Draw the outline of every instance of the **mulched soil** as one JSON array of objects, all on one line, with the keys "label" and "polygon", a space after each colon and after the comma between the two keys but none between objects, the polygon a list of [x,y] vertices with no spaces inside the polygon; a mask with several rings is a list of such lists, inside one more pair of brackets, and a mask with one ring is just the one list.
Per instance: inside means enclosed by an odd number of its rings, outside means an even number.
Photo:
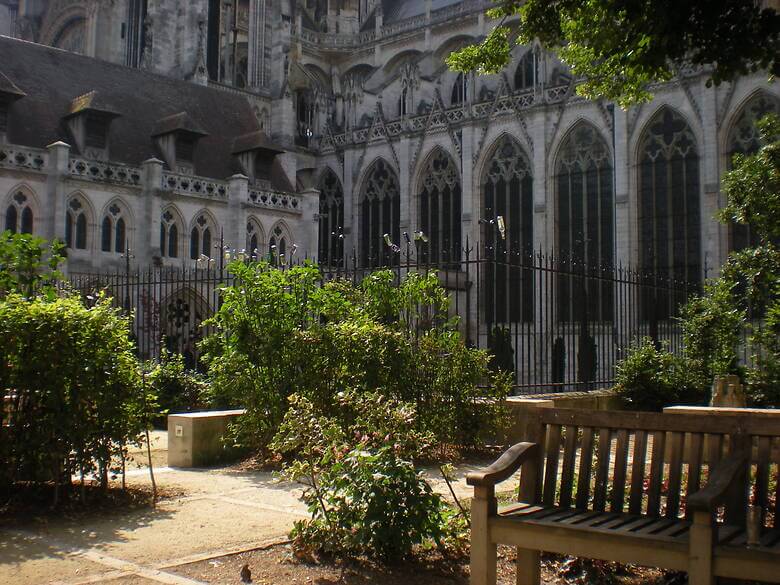
[{"label": "mulched soil", "polygon": [[[80,486],[74,483],[69,492],[61,490],[58,506],[53,507],[54,488],[52,484],[18,484],[13,488],[13,493],[0,495],[0,526],[5,524],[15,526],[32,521],[44,521],[55,518],[77,518],[102,517],[152,507],[152,494],[151,487],[128,486],[125,490],[115,484],[111,484],[108,490],[103,491],[97,483],[87,482],[84,487],[83,501]],[[166,487],[158,489],[157,497],[158,501],[179,497],[183,494],[181,490]]]},{"label": "mulched soil", "polygon": [[[469,585],[469,580],[467,555],[455,560],[445,559],[433,552],[419,559],[388,567],[365,560],[345,561],[320,559],[316,562],[308,562],[295,557],[290,545],[279,545],[263,549],[180,566],[167,571],[215,585],[241,584],[240,572],[243,566],[249,565],[253,584],[260,585],[292,584],[303,585]],[[605,565],[599,569],[607,575],[607,580],[601,582],[619,585],[647,585],[664,583],[663,573],[657,570],[633,568],[626,572],[613,565]],[[596,583],[591,575],[585,575],[574,569],[566,579],[558,576],[571,565],[562,560],[550,558],[543,561],[542,578],[544,583],[551,585],[571,585]],[[513,547],[500,546],[498,574],[500,585],[515,584],[515,555]]]}]

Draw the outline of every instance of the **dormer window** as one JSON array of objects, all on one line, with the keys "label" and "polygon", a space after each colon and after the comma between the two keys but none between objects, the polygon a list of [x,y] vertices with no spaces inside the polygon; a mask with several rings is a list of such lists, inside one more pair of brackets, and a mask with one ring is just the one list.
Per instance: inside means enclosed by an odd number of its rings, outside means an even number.
[{"label": "dormer window", "polygon": [[191,163],[194,161],[194,155],[196,140],[192,135],[187,135],[179,134],[176,139],[176,152],[175,154],[177,161]]},{"label": "dormer window", "polygon": [[0,101],[0,133],[6,133],[8,126],[8,112],[9,108],[7,103]]},{"label": "dormer window", "polygon": [[69,113],[66,118],[67,124],[78,151],[85,157],[105,161],[108,157],[108,136],[112,120],[119,115],[110,109],[107,103],[95,90],[76,98],[72,101]]},{"label": "dormer window", "polygon": [[0,135],[4,135],[8,132],[9,114],[10,108],[12,103],[17,100],[23,98],[26,94],[19,89],[10,79],[0,72]]},{"label": "dormer window", "polygon": [[89,148],[106,149],[107,143],[108,121],[102,117],[91,115],[85,120],[85,146]]},{"label": "dormer window", "polygon": [[200,129],[186,112],[181,112],[157,121],[153,137],[162,158],[170,169],[180,173],[189,174],[194,173],[195,154],[198,141],[208,135]]},{"label": "dormer window", "polygon": [[272,165],[277,155],[284,153],[283,149],[273,144],[263,131],[257,131],[235,138],[233,152],[237,157],[243,173],[254,183],[265,181],[270,181]]}]

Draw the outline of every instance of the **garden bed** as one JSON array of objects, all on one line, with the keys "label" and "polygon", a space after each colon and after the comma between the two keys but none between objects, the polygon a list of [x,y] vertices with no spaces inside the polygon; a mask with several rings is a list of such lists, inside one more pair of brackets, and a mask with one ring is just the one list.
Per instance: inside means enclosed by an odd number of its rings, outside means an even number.
[{"label": "garden bed", "polygon": [[[469,585],[468,557],[464,556],[454,559],[448,559],[432,552],[416,560],[389,566],[383,566],[367,561],[332,561],[320,559],[315,562],[296,558],[290,545],[277,545],[266,549],[237,554],[180,566],[167,571],[214,585],[241,583],[240,573],[243,566],[248,565],[252,574],[252,582],[258,585],[270,585],[280,583],[288,583],[326,585],[366,585],[376,583],[384,585]],[[653,569],[635,568],[625,571],[616,571],[613,564],[605,567],[605,583],[632,585],[648,585],[665,583],[663,572]],[[562,571],[566,561],[550,558],[543,563],[542,580],[547,584],[598,583],[587,578],[580,580],[574,574],[565,579],[558,576]],[[513,548],[501,546],[499,550],[498,577],[501,585],[515,584],[515,553]]]}]

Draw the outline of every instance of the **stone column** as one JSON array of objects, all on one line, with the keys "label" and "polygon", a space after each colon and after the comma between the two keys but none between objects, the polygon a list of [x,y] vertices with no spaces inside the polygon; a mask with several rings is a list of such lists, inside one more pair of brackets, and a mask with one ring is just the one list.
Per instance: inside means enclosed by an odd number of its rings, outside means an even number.
[{"label": "stone column", "polygon": [[300,198],[302,214],[300,221],[300,225],[295,236],[295,243],[299,246],[296,253],[299,258],[304,256],[316,262],[318,257],[319,227],[319,201],[320,191],[316,189],[311,188],[303,191],[297,196]]},{"label": "stone column", "polygon": [[65,241],[66,192],[65,183],[68,173],[70,145],[59,141],[46,146],[49,154],[47,170],[46,191],[41,208],[41,224],[43,228],[42,236],[49,241],[55,238]]},{"label": "stone column", "polygon": [[356,203],[359,199],[358,186],[355,185],[353,180],[358,174],[352,169],[355,163],[353,150],[346,148],[343,154],[344,158],[343,169],[344,223],[343,227],[344,241],[344,249],[345,267],[349,267],[353,253],[357,253],[357,240],[358,236],[357,229],[357,216],[358,208]]},{"label": "stone column", "polygon": [[701,166],[700,174],[702,182],[702,188],[700,204],[700,212],[702,264],[708,268],[707,277],[714,277],[719,274],[721,262],[726,258],[727,250],[721,250],[721,244],[726,238],[721,237],[722,231],[726,226],[720,223],[715,217],[719,207],[720,187],[720,161],[718,145],[717,104],[714,88],[707,88],[699,81],[701,101],[702,142],[699,147]]},{"label": "stone column", "polygon": [[[140,267],[153,261],[153,258],[161,258],[159,235],[162,207],[161,191],[163,163],[160,159],[150,158],[142,163],[142,216],[140,216],[137,231],[136,256]],[[180,226],[180,232],[184,230],[184,226]]]},{"label": "stone column", "polygon": [[[409,232],[410,238],[413,236],[412,232],[418,230],[419,224],[416,216],[414,186],[412,183],[413,177],[411,176],[410,165],[411,152],[412,148],[411,141],[407,134],[403,134],[398,144],[399,170],[399,182],[400,212],[399,221],[401,234],[405,231]],[[402,243],[398,243],[404,248],[405,244],[402,237]]]},{"label": "stone column", "polygon": [[242,174],[236,174],[229,178],[228,201],[228,208],[224,228],[224,236],[226,244],[237,250],[245,249],[246,235],[244,222],[241,221],[242,209],[242,204],[248,201],[249,181],[248,177]]},{"label": "stone column", "polygon": [[269,39],[266,38],[268,34],[266,25],[267,11],[267,0],[250,0],[249,19],[249,34],[248,63],[249,85],[253,88],[258,88],[267,87],[268,83],[265,72],[265,48]]}]

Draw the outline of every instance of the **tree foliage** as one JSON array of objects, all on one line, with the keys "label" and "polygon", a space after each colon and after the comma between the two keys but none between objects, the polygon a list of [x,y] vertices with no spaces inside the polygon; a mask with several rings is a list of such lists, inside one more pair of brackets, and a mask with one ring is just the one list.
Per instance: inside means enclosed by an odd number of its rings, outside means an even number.
[{"label": "tree foliage", "polygon": [[38,293],[46,292],[51,294],[54,282],[61,276],[57,268],[63,259],[62,253],[64,249],[64,245],[56,240],[48,246],[44,240],[28,234],[14,234],[9,231],[4,231],[0,236],[0,298],[10,293],[17,293],[30,297]]},{"label": "tree foliage", "polygon": [[592,98],[605,98],[624,105],[650,99],[649,86],[654,83],[668,81],[687,65],[711,66],[710,81],[716,84],[762,68],[775,75],[780,71],[780,15],[772,8],[762,8],[763,3],[741,0],[571,0],[497,0],[488,15],[500,21],[481,43],[469,46],[451,55],[447,62],[454,70],[496,74],[510,63],[510,51],[515,44],[527,44],[537,38],[545,48],[556,51],[577,78],[584,79],[576,89],[581,95]]},{"label": "tree foliage", "polygon": [[357,285],[340,279],[320,285],[320,273],[314,266],[302,266],[282,271],[263,263],[231,264],[235,284],[223,290],[222,306],[212,320],[217,332],[202,343],[211,381],[211,402],[215,405],[247,408],[247,413],[235,424],[237,442],[259,450],[268,446],[288,408],[287,398],[294,393],[307,399],[324,415],[349,423],[335,398],[344,391],[376,392],[415,404],[421,430],[431,431],[440,443],[474,444],[499,416],[499,400],[508,393],[508,381],[504,375],[490,375],[487,352],[466,347],[453,323],[447,319],[447,298],[435,275],[408,274],[399,284],[390,270],[373,273]]},{"label": "tree foliage", "polygon": [[111,307],[108,299],[100,298],[93,307],[87,308],[75,297],[49,299],[41,296],[28,299],[14,293],[0,302],[0,387],[8,397],[0,414],[0,489],[8,489],[18,481],[53,482],[58,487],[69,487],[73,475],[97,475],[106,486],[112,465],[117,465],[128,444],[136,442],[149,421],[149,413],[154,404],[153,397],[145,395],[130,336],[129,320]]}]

